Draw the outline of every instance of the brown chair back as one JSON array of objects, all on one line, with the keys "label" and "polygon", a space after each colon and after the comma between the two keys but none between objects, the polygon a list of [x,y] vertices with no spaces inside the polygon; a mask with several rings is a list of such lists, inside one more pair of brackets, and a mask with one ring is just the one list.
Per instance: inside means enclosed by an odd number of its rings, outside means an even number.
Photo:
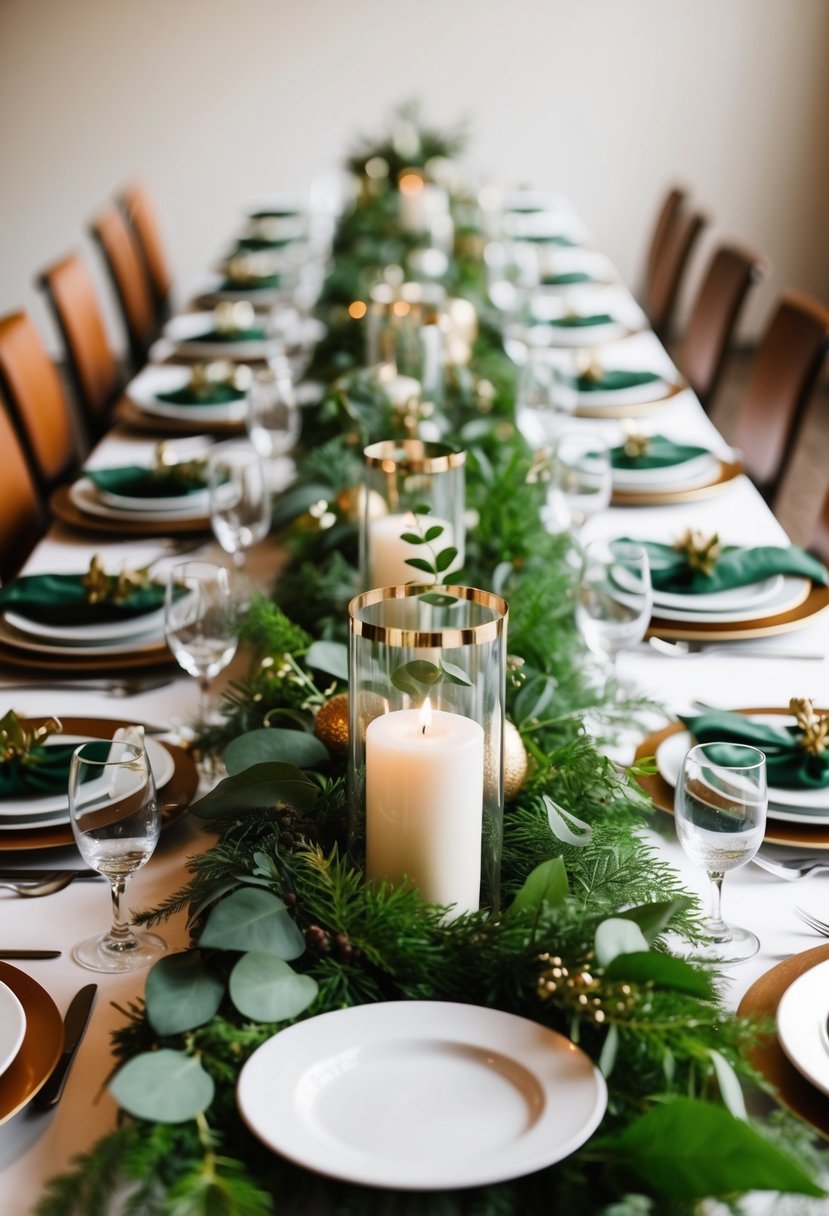
[{"label": "brown chair back", "polygon": [[739,314],[752,284],[758,282],[768,273],[769,263],[763,256],[752,250],[732,244],[723,244],[714,252],[696,297],[677,357],[677,363],[704,407],[708,411],[716,391]]},{"label": "brown chair back", "polygon": [[158,327],[147,275],[133,234],[120,210],[112,204],[97,215],[91,226],[91,231],[103,254],[114,288],[126,329],[132,363],[137,368],[144,363],[148,349],[158,332]]},{"label": "brown chair back", "polygon": [[687,192],[684,188],[672,187],[667,193],[663,201],[655,222],[645,262],[645,289],[646,293],[662,251],[665,238],[679,211],[684,205],[687,199]]},{"label": "brown chair back", "polygon": [[20,440],[5,403],[0,399],[0,450],[3,454],[2,462],[3,474],[0,480],[0,581],[7,582],[16,575],[33,547],[45,530],[46,520],[45,512]]},{"label": "brown chair back", "polygon": [[41,490],[45,494],[70,475],[77,465],[81,446],[75,433],[74,421],[56,370],[33,324],[25,313],[15,313],[0,319],[0,386],[9,406]]},{"label": "brown chair back", "polygon": [[759,347],[737,420],[735,442],[742,451],[746,471],[768,502],[773,504],[794,449],[796,438],[829,343],[829,309],[805,293],[790,291],[782,297]]},{"label": "brown chair back", "polygon": [[38,285],[44,290],[61,333],[68,357],[68,364],[76,392],[91,436],[98,438],[106,427],[107,415],[121,387],[121,379],[117,364],[109,346],[102,316],[91,277],[79,256],[71,255],[46,269],[38,278]]},{"label": "brown chair back", "polygon": [[132,183],[122,190],[118,200],[131,227],[146,268],[158,320],[165,321],[170,314],[170,299],[173,283],[172,275],[154,205],[146,190],[140,184]]},{"label": "brown chair back", "polygon": [[829,565],[829,488],[823,501],[821,512],[816,523],[809,546],[810,551],[820,558],[825,564]]},{"label": "brown chair back", "polygon": [[708,219],[701,213],[679,208],[663,237],[660,252],[647,285],[645,310],[654,330],[663,338],[667,335],[678,295],[680,284],[694,246]]}]

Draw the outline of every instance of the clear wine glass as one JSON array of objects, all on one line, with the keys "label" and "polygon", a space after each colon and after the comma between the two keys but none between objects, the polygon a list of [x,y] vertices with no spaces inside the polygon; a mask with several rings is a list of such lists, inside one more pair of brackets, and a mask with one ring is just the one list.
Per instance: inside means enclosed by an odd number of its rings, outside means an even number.
[{"label": "clear wine glass", "polygon": [[744,865],[753,858],[763,840],[767,809],[766,760],[762,752],[748,745],[724,743],[708,743],[695,746],[685,755],[675,792],[675,817],[678,838],[683,850],[693,863],[706,871],[710,882],[711,901],[710,914],[702,926],[710,942],[692,948],[688,956],[701,961],[723,964],[741,962],[753,956],[759,949],[759,940],[752,931],[725,923],[721,911],[721,889],[725,873]]},{"label": "clear wine glass", "polygon": [[529,347],[527,357],[519,375],[516,397],[516,425],[532,449],[542,448],[556,441],[567,421],[572,418],[577,398],[573,375],[548,350]]},{"label": "clear wine glass", "polygon": [[208,721],[210,708],[210,681],[230,663],[238,646],[237,607],[228,570],[213,563],[201,561],[185,561],[172,566],[168,573],[165,601],[165,631],[167,642],[179,665],[198,680],[200,692],[199,715],[201,721]]},{"label": "clear wine glass", "polygon": [[73,959],[88,969],[105,972],[122,972],[150,966],[166,949],[166,943],[156,935],[132,929],[121,912],[121,899],[128,881],[151,857],[160,834],[161,816],[151,768],[145,748],[137,743],[111,740],[89,740],[74,751],[70,766],[68,791],[71,826],[79,851],[88,865],[109,879],[112,898],[112,925],[107,933],[86,939],[73,949]]},{"label": "clear wine glass", "polygon": [[554,446],[554,455],[543,520],[548,531],[555,533],[569,530],[577,533],[591,517],[609,506],[612,494],[612,471],[609,442],[601,433],[588,429],[561,434]]},{"label": "clear wine glass", "polygon": [[620,651],[641,641],[646,632],[652,611],[652,591],[648,554],[643,546],[635,542],[617,540],[594,540],[585,547],[576,611],[577,627],[591,652],[608,660],[614,668]]},{"label": "clear wine glass", "polygon": [[287,361],[283,360],[280,364],[258,371],[254,377],[247,399],[247,430],[252,444],[262,459],[268,462],[275,462],[291,450],[299,437],[301,424],[300,413],[295,399],[294,386]]},{"label": "clear wine glass", "polygon": [[270,495],[261,456],[251,444],[232,441],[214,446],[208,457],[207,475],[212,529],[223,550],[233,556],[234,564],[240,569],[244,568],[246,550],[269,534],[271,512]]}]

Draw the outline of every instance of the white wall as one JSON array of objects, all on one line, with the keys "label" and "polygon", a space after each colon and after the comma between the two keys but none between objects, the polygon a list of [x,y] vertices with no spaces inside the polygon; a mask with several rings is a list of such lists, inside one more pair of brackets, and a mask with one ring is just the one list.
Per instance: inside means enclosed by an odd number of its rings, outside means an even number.
[{"label": "white wall", "polygon": [[716,233],[739,236],[771,255],[776,273],[750,311],[747,329],[756,332],[776,291],[794,284],[829,299],[829,243],[824,232],[829,181],[829,1],[821,0],[384,0],[0,0],[0,313],[24,305],[51,334],[30,282],[36,270],[78,242],[95,207],[133,174],[145,180],[160,211],[180,290],[202,273],[236,223],[242,205],[273,190],[308,187],[315,174],[335,166],[358,134],[378,130],[393,105],[416,96],[436,124],[470,117],[469,164],[505,182],[529,181],[568,193],[630,282],[635,282],[657,200],[669,181],[684,180],[716,221]]}]

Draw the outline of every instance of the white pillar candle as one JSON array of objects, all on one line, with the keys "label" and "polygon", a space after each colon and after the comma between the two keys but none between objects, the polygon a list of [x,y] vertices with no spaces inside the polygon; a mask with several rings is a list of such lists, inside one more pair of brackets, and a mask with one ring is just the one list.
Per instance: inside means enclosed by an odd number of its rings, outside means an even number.
[{"label": "white pillar candle", "polygon": [[480,897],[484,767],[484,731],[479,724],[466,716],[436,710],[425,724],[422,709],[393,711],[372,720],[366,732],[366,877],[400,883],[405,876],[417,886],[426,902],[455,906],[456,913],[478,910]]},{"label": "white pillar candle", "polygon": [[452,524],[444,519],[425,514],[418,517],[420,526],[423,531],[435,526],[443,526],[443,533],[432,542],[418,545],[402,539],[405,533],[417,534],[419,530],[415,516],[410,512],[389,514],[370,521],[368,529],[368,556],[369,586],[373,588],[395,586],[411,582],[434,583],[436,578],[406,563],[408,558],[418,558],[430,560],[431,556],[454,544],[454,530]]},{"label": "white pillar candle", "polygon": [[402,230],[412,233],[419,233],[425,231],[427,226],[427,212],[425,186],[423,179],[420,175],[414,172],[406,172],[399,178],[399,214]]}]

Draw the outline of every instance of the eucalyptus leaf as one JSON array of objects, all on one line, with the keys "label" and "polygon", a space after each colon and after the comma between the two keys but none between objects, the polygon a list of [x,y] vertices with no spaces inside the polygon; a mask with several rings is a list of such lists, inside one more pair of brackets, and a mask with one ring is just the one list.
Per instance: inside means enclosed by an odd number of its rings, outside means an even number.
[{"label": "eucalyptus leaf", "polygon": [[434,575],[435,571],[434,566],[426,559],[415,557],[405,559],[405,564],[427,574]]},{"label": "eucalyptus leaf", "polygon": [[429,685],[433,685],[440,681],[441,677],[441,668],[434,663],[424,660],[413,660],[404,665],[405,669],[409,676],[420,684]]},{"label": "eucalyptus leaf", "polygon": [[407,673],[405,666],[401,666],[392,673],[390,678],[393,686],[402,692],[412,697],[420,697],[422,694],[422,689]]},{"label": "eucalyptus leaf", "polygon": [[671,900],[663,901],[655,901],[624,910],[617,914],[620,918],[633,920],[639,927],[649,945],[655,938],[659,936],[677,914],[692,906],[692,898],[685,896],[680,896]]},{"label": "eucalyptus leaf", "polygon": [[149,971],[145,987],[146,1014],[153,1028],[159,1035],[166,1036],[185,1032],[208,1022],[218,1010],[225,990],[224,981],[207,967],[200,950],[190,950],[160,958]]},{"label": "eucalyptus leaf", "polygon": [[417,533],[405,532],[401,534],[401,540],[413,545],[423,545],[426,541],[426,537]]},{"label": "eucalyptus leaf", "polygon": [[448,608],[457,606],[460,602],[458,597],[436,592],[427,592],[417,597],[424,603],[437,607]]},{"label": "eucalyptus leaf", "polygon": [[213,1099],[215,1087],[212,1079],[202,1066],[198,1058],[179,1051],[161,1049],[136,1055],[119,1069],[108,1085],[108,1089],[121,1107],[135,1117],[152,1122],[169,1123],[181,1123],[195,1118],[209,1106]]},{"label": "eucalyptus leaf", "polygon": [[208,907],[241,885],[241,879],[234,876],[219,881],[212,887],[196,902],[190,905],[188,911],[187,924],[190,928],[200,917]]},{"label": "eucalyptus leaf", "polygon": [[229,978],[229,990],[232,1001],[241,1014],[256,1021],[277,1022],[296,1017],[312,1003],[318,993],[318,985],[312,977],[296,973],[287,963],[266,953],[253,952],[245,954],[235,965]]},{"label": "eucalyptus leaf", "polygon": [[713,999],[714,991],[711,979],[706,973],[693,967],[682,959],[650,950],[634,951],[617,953],[610,963],[605,966],[605,975],[607,979],[654,985],[658,987],[686,993],[702,1000]]},{"label": "eucalyptus leaf", "polygon": [[303,514],[316,502],[323,500],[329,500],[335,495],[331,486],[320,484],[298,485],[290,488],[280,495],[275,505],[273,513],[273,524],[276,529],[281,529]]},{"label": "eucalyptus leaf", "polygon": [[441,670],[450,683],[463,686],[472,687],[472,681],[464,670],[460,667],[444,659],[441,659],[440,666]]},{"label": "eucalyptus leaf", "polygon": [[305,940],[283,902],[270,892],[255,887],[243,887],[223,900],[212,909],[200,938],[200,946],[225,950],[262,952],[287,960],[299,957],[305,951]]},{"label": "eucalyptus leaf", "polygon": [[713,1063],[718,1084],[723,1101],[730,1113],[736,1118],[744,1120],[748,1119],[742,1088],[738,1077],[733,1067],[721,1053],[714,1049],[710,1049],[709,1054]]},{"label": "eucalyptus leaf", "polygon": [[319,798],[319,787],[294,765],[268,762],[255,765],[237,774],[224,778],[213,790],[191,805],[190,811],[203,819],[216,819],[234,815],[241,811],[274,807],[283,802],[303,810],[312,806]]},{"label": "eucalyptus leaf", "polygon": [[435,524],[429,527],[424,534],[424,539],[426,542],[430,542],[436,539],[442,535],[444,531],[444,526]]},{"label": "eucalyptus leaf", "polygon": [[450,546],[440,551],[437,555],[435,561],[435,566],[438,572],[445,572],[458,556],[458,548]]},{"label": "eucalyptus leaf", "polygon": [[607,1032],[598,1063],[598,1067],[605,1078],[609,1078],[615,1065],[618,1050],[619,1038],[617,1025],[611,1025]]},{"label": "eucalyptus leaf", "polygon": [[648,944],[640,928],[635,922],[618,917],[611,917],[601,922],[597,927],[594,940],[594,947],[597,963],[603,967],[607,967],[617,955],[648,950]]},{"label": "eucalyptus leaf", "polygon": [[544,904],[553,907],[562,903],[566,897],[569,889],[566,871],[562,857],[547,859],[533,869],[516,895],[509,909],[509,914],[513,915],[533,913],[538,914]]},{"label": "eucalyptus leaf", "polygon": [[419,515],[427,515],[431,513],[431,505],[424,503],[415,505],[412,509],[413,513]]},{"label": "eucalyptus leaf", "polygon": [[348,653],[346,645],[340,642],[322,640],[314,642],[309,648],[304,657],[306,666],[330,675],[343,682],[348,683]]},{"label": "eucalyptus leaf", "polygon": [[269,727],[248,732],[231,741],[225,749],[224,760],[229,774],[234,775],[261,763],[274,762],[293,764],[302,769],[313,768],[327,764],[331,758],[323,743],[316,736],[305,731],[274,727]]},{"label": "eucalyptus leaf", "polygon": [[697,1100],[678,1098],[657,1105],[612,1137],[593,1142],[592,1148],[601,1152],[611,1151],[626,1168],[648,1185],[664,1195],[687,1201],[759,1190],[790,1192],[823,1198],[825,1193],[801,1166],[745,1123],[720,1106]]}]

